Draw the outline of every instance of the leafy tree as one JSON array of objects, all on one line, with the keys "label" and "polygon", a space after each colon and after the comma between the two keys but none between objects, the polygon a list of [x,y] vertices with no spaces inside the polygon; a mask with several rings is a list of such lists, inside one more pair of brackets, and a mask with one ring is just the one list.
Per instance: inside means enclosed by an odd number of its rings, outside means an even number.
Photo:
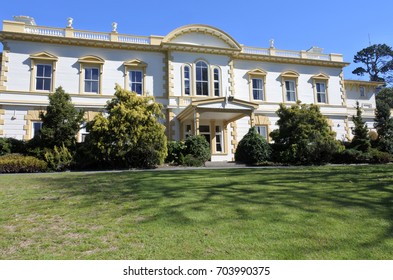
[{"label": "leafy tree", "polygon": [[354,129],[353,127],[352,132],[354,136],[351,142],[351,148],[364,152],[366,152],[370,149],[371,145],[369,134],[369,131],[367,127],[367,124],[363,121],[362,116],[362,111],[359,105],[358,101],[356,104],[356,116],[353,116],[352,118],[354,125]]},{"label": "leafy tree", "polygon": [[[391,117],[391,105],[393,105],[393,89],[389,89],[385,88],[378,94],[376,102],[377,106],[376,114],[374,127],[377,129],[378,135],[377,142],[377,146],[380,150],[388,153],[393,154],[393,120]],[[378,96],[381,95],[381,97]]]},{"label": "leafy tree", "polygon": [[37,135],[38,139],[34,139],[34,141],[38,146],[53,149],[55,146],[60,147],[64,146],[68,148],[74,148],[76,141],[76,136],[84,119],[83,118],[84,112],[81,110],[77,110],[71,102],[71,96],[65,92],[62,87],[58,87],[55,92],[56,93],[49,94],[49,104],[46,109],[46,113],[41,112],[40,117],[43,123],[40,133]]},{"label": "leafy tree", "polygon": [[375,44],[359,51],[354,57],[354,63],[363,63],[365,67],[358,67],[351,73],[361,76],[365,74],[369,74],[370,81],[390,81],[391,77],[390,71],[393,71],[393,52],[391,47],[384,44]]},{"label": "leafy tree", "polygon": [[269,160],[271,149],[267,142],[261,135],[256,132],[255,126],[249,129],[247,134],[242,138],[238,144],[235,155],[235,160],[238,161],[243,162],[247,164],[257,164]]},{"label": "leafy tree", "polygon": [[313,104],[309,105],[298,103],[288,108],[282,104],[276,112],[279,118],[277,122],[279,128],[271,132],[270,135],[274,141],[273,150],[273,159],[279,161],[297,164],[321,164],[330,162],[334,154],[342,150],[342,146],[335,138],[335,133],[331,131],[327,122],[326,118],[322,115],[318,106]]},{"label": "leafy tree", "polygon": [[167,140],[165,134],[165,126],[159,122],[159,118],[163,117],[161,104],[155,102],[154,97],[142,97],[133,92],[122,89],[119,85],[116,85],[114,98],[107,103],[106,109],[106,113],[97,115],[89,125],[90,129],[90,133],[88,137],[88,143],[96,154],[98,160],[101,160],[109,164],[113,167],[151,167],[163,163],[167,153]]}]

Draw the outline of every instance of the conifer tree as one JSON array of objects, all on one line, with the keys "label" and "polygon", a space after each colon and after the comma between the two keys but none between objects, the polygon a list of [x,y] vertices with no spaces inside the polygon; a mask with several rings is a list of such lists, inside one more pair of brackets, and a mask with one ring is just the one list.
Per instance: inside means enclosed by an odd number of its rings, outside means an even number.
[{"label": "conifer tree", "polygon": [[76,136],[84,119],[83,118],[84,112],[75,108],[75,107],[71,102],[71,96],[65,92],[62,87],[58,87],[54,93],[49,94],[49,104],[46,109],[46,112],[41,112],[40,117],[43,123],[40,133],[36,136],[39,138],[34,140],[38,142],[38,146],[49,148],[60,147],[64,145],[67,148],[73,148],[76,142]]},{"label": "conifer tree", "polygon": [[354,136],[351,142],[351,148],[364,152],[366,152],[370,149],[371,145],[369,134],[369,131],[367,125],[363,120],[362,115],[362,111],[359,105],[359,102],[356,102],[356,116],[353,116],[352,119],[354,124],[354,128],[352,129],[352,133]]}]

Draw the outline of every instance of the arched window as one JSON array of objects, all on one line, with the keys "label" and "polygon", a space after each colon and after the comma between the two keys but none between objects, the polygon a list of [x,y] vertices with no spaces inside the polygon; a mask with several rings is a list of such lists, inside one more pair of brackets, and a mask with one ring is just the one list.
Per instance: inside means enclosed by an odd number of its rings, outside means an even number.
[{"label": "arched window", "polygon": [[222,95],[220,93],[220,72],[218,68],[214,68],[213,73],[214,89],[214,96],[218,96]]},{"label": "arched window", "polygon": [[185,95],[189,95],[191,94],[190,85],[190,77],[191,73],[190,68],[188,65],[185,65],[183,69],[184,93]]},{"label": "arched window", "polygon": [[204,62],[199,60],[196,64],[196,95],[208,96],[209,94],[209,86],[208,69],[208,65]]}]

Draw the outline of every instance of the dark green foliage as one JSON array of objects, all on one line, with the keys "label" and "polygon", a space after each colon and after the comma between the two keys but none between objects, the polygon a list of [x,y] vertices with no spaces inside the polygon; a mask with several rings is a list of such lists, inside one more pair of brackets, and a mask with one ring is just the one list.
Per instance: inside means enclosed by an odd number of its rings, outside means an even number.
[{"label": "dark green foliage", "polygon": [[14,138],[0,138],[0,156],[12,153],[18,153],[22,154],[26,153],[26,144],[23,140],[19,140]]},{"label": "dark green foliage", "polygon": [[392,161],[392,156],[388,153],[380,151],[376,149],[369,149],[366,153],[359,150],[353,149],[348,149],[336,154],[334,159],[334,163],[345,164],[359,164],[363,163],[376,164],[380,164],[387,163]]},{"label": "dark green foliage", "polygon": [[168,144],[168,150],[167,157],[165,161],[166,162],[172,164],[178,164],[182,165],[183,163],[184,156],[186,147],[184,141],[169,141]]},{"label": "dark green foliage", "polygon": [[162,112],[162,105],[156,102],[153,97],[146,97],[138,96],[136,93],[121,89],[117,84],[115,95],[113,99],[107,103],[106,110],[107,117],[103,114],[98,114],[89,125],[90,133],[87,139],[91,150],[96,157],[96,160],[114,168],[145,168],[149,168],[163,163],[167,152],[167,142],[165,134],[165,126],[161,124],[158,120],[163,117]]},{"label": "dark green foliage", "polygon": [[189,154],[185,155],[187,156],[182,157],[181,161],[183,166],[198,167],[203,166],[205,162],[203,162],[199,159],[194,157],[193,155]]},{"label": "dark green foliage", "polygon": [[0,156],[0,173],[24,173],[43,172],[47,170],[47,163],[44,161],[31,156],[26,156],[18,154],[8,154],[10,155]]},{"label": "dark green foliage", "polygon": [[389,88],[385,88],[377,95],[376,102],[377,107],[374,127],[377,129],[378,137],[376,141],[376,145],[380,150],[388,153],[393,154],[393,120],[391,117],[391,108],[393,108],[393,89]]},{"label": "dark green foliage", "polygon": [[274,141],[272,160],[278,160],[279,162],[295,164],[324,164],[330,162],[335,154],[344,149],[339,141],[335,140],[335,133],[330,130],[326,118],[321,114],[318,105],[312,105],[301,104],[299,102],[287,109],[282,103],[276,113],[280,118],[277,123],[279,129],[273,131],[270,135]]},{"label": "dark green foliage", "polygon": [[371,148],[371,144],[369,135],[369,131],[366,124],[365,123],[362,118],[362,111],[359,105],[359,101],[356,104],[356,116],[352,116],[354,117],[352,119],[355,126],[352,130],[352,132],[354,136],[351,142],[351,143],[350,147],[357,150],[364,152],[366,152]]},{"label": "dark green foliage", "polygon": [[358,67],[351,73],[361,76],[365,74],[369,74],[370,81],[376,81],[378,82],[388,80],[391,78],[391,74],[390,74],[393,69],[393,52],[390,46],[388,46],[385,44],[375,44],[363,49],[357,53],[354,57],[354,62],[364,64],[364,67]]},{"label": "dark green foliage", "polygon": [[76,135],[78,132],[83,121],[84,112],[76,109],[71,102],[71,98],[69,94],[65,93],[61,86],[56,89],[55,93],[49,94],[49,104],[46,109],[46,113],[41,112],[40,117],[43,122],[42,128],[39,134],[34,138],[38,138],[32,141],[36,147],[37,146],[53,149],[54,146],[60,146],[64,145],[65,147],[73,149],[76,142]]},{"label": "dark green foliage", "polygon": [[248,132],[242,139],[238,144],[235,154],[235,161],[241,162],[252,165],[268,161],[270,156],[271,150],[269,145],[266,141],[262,136],[258,134],[254,127],[251,127]]},{"label": "dark green foliage", "polygon": [[209,160],[211,156],[210,146],[205,137],[201,135],[195,135],[188,137],[185,141],[185,160],[188,155],[191,155],[194,159],[195,157],[195,161],[199,161],[200,166],[205,164],[205,162]]}]

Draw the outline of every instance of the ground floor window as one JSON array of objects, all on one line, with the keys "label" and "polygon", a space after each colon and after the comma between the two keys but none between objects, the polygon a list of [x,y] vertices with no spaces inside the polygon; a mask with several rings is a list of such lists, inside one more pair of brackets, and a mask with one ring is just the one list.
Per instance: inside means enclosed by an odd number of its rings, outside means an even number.
[{"label": "ground floor window", "polygon": [[42,124],[44,124],[40,121],[32,121],[31,138],[34,138],[34,136],[38,135],[42,127]]},{"label": "ground floor window", "polygon": [[221,126],[216,126],[215,129],[216,148],[216,152],[218,153],[222,153],[223,151],[223,144],[222,139],[223,141],[223,135],[222,131]]},{"label": "ground floor window", "polygon": [[263,125],[256,125],[255,128],[258,134],[259,134],[267,141],[268,141],[267,126]]}]

